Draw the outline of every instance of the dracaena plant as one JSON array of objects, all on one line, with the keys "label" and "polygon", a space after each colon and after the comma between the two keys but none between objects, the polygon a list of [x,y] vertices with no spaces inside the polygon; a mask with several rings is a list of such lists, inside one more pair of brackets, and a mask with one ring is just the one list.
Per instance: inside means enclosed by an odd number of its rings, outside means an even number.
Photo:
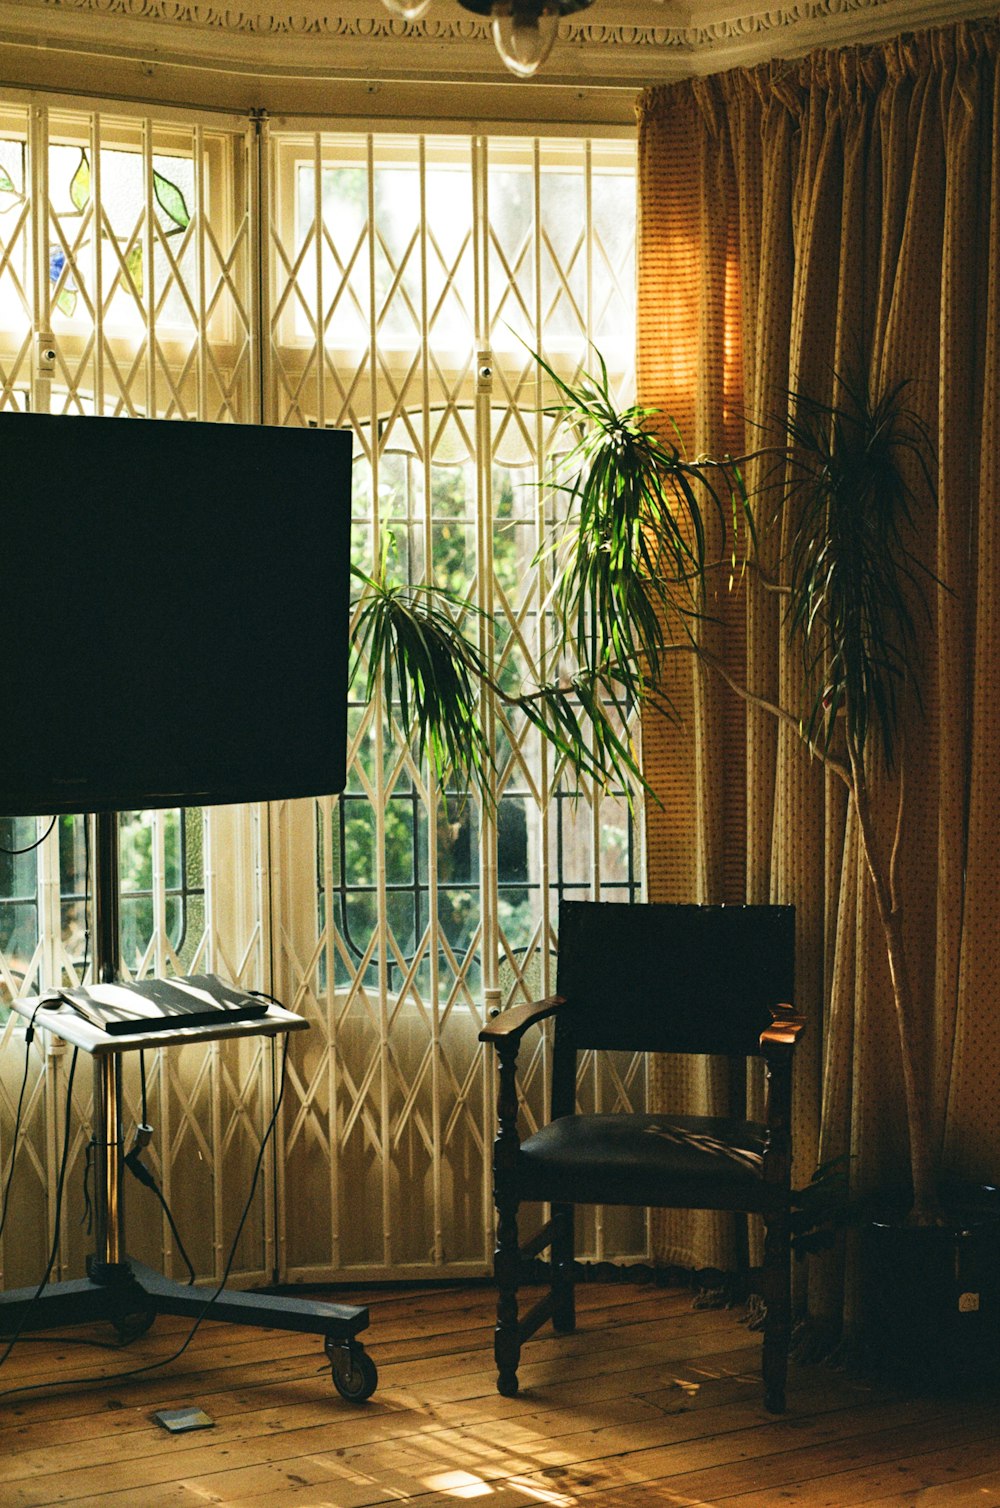
[{"label": "dracaena plant", "polygon": [[560,398],[550,411],[570,439],[552,487],[563,502],[561,521],[539,554],[550,556],[554,582],[549,604],[554,630],[541,680],[514,690],[502,683],[483,646],[493,636],[468,637],[490,622],[490,615],[441,587],[399,583],[391,578],[392,539],[385,537],[376,573],[353,572],[361,591],[356,607],[352,680],[364,679],[366,699],[371,699],[380,680],[387,702],[419,757],[429,756],[439,777],[490,796],[493,756],[480,721],[480,691],[486,687],[498,702],[526,717],[563,759],[572,774],[631,795],[645,783],[628,725],[644,702],[671,707],[660,686],[660,652],[666,627],[692,637],[701,606],[708,510],[722,519],[726,469],[706,459],[689,463],[678,448],[665,446],[648,425],[650,414],[639,406],[616,410],[603,360],[598,374],[571,387],[537,356]]},{"label": "dracaena plant", "polygon": [[[568,440],[556,484],[563,519],[544,548],[552,556],[553,674],[515,692],[501,685],[488,654],[461,626],[488,618],[439,588],[392,585],[385,574],[355,574],[363,588],[355,635],[371,695],[379,677],[402,725],[442,775],[478,785],[488,796],[493,763],[478,715],[482,687],[530,720],[579,775],[628,791],[643,778],[627,728],[643,707],[675,715],[663,683],[666,657],[679,651],[695,654],[739,694],[794,728],[808,748],[843,780],[853,801],[887,955],[899,1035],[908,1121],[915,1221],[931,1221],[937,1210],[936,1172],[927,1125],[914,996],[907,966],[899,866],[903,782],[894,833],[887,841],[875,820],[872,791],[876,767],[898,764],[903,711],[908,697],[919,699],[916,617],[925,610],[929,576],[912,552],[914,495],[910,477],[932,498],[929,431],[905,401],[905,383],[872,395],[865,383],[837,377],[833,403],[791,393],[774,445],[755,454],[770,461],[759,497],[748,499],[742,478],[746,458],[688,458],[658,433],[658,413],[638,406],[616,407],[605,367],[570,384],[536,356],[557,396],[552,412]],[[785,632],[803,657],[803,705],[787,708],[764,700],[734,680],[703,634],[709,579],[722,568],[733,589],[755,572],[783,596]],[[778,581],[767,580],[759,565],[760,535],[779,528],[785,547]]]},{"label": "dracaena plant", "polygon": [[464,617],[482,618],[482,612],[443,588],[392,581],[387,565],[392,553],[390,540],[384,540],[379,571],[372,576],[353,566],[352,573],[360,588],[353,636],[350,683],[364,679],[364,697],[370,703],[376,696],[380,680],[387,707],[393,708],[420,761],[428,756],[440,781],[452,778],[487,789],[490,754],[485,744],[480,717],[481,686],[493,683],[488,660],[481,646],[467,635],[463,627]]},{"label": "dracaena plant", "polygon": [[491,624],[491,614],[440,586],[400,582],[391,578],[392,542],[385,539],[378,570],[370,575],[353,566],[352,575],[360,590],[355,604],[350,684],[362,683],[365,701],[372,701],[381,685],[384,701],[420,760],[428,758],[441,785],[476,790],[487,803],[493,801],[494,756],[480,718],[484,689],[508,709],[518,709],[563,758],[577,777],[589,777],[603,789],[620,782],[627,790],[642,777],[626,725],[631,696],[619,683],[607,659],[595,666],[580,660],[549,681],[514,691],[503,685],[483,644],[491,642],[489,632],[474,640],[469,632]]}]

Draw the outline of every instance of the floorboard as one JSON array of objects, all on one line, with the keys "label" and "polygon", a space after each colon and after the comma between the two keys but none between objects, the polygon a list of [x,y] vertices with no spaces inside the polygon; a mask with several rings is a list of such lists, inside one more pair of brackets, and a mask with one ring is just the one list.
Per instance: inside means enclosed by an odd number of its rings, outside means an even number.
[{"label": "floorboard", "polygon": [[[1000,1507],[1000,1386],[961,1397],[922,1398],[854,1379],[821,1366],[792,1366],[788,1414],[776,1419],[764,1412],[758,1373],[760,1342],[733,1311],[694,1309],[687,1291],[594,1283],[579,1288],[577,1332],[560,1338],[545,1330],[525,1346],[518,1398],[498,1396],[492,1359],[493,1296],[487,1285],[350,1295],[371,1305],[372,1326],[363,1338],[379,1369],[379,1388],[367,1405],[349,1406],[335,1394],[318,1338],[206,1322],[179,1357],[190,1326],[166,1317],[127,1349],[95,1349],[100,1330],[52,1341],[22,1339],[0,1372],[0,1508],[207,1508],[364,1508],[406,1502],[425,1508],[483,1502],[486,1508],[626,1508],[668,1503],[676,1508],[853,1508]],[[170,1436],[151,1419],[155,1409],[197,1404],[216,1422],[211,1430]]]}]

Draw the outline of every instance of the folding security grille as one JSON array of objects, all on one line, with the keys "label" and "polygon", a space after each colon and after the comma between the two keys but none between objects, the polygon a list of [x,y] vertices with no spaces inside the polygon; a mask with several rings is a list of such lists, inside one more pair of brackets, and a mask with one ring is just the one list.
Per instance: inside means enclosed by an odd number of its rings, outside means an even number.
[{"label": "folding security grille", "polygon": [[[351,136],[281,132],[269,137],[270,417],[277,423],[349,426],[355,436],[354,555],[362,570],[450,588],[460,622],[494,654],[504,688],[528,687],[547,673],[549,566],[540,552],[556,523],[563,498],[551,488],[553,424],[534,351],[571,378],[600,350],[620,387],[632,371],[634,168],[631,143],[410,136]],[[296,1111],[286,1128],[283,1165],[297,1217],[284,1231],[284,1261],[292,1277],[361,1270],[401,1276],[424,1270],[484,1271],[493,1252],[489,1168],[494,1091],[476,1039],[483,1013],[550,988],[556,906],[562,894],[636,895],[642,868],[626,802],[579,788],[522,715],[495,704],[482,709],[498,762],[492,802],[437,788],[381,704],[351,706],[350,781],[339,801],[276,806],[272,813],[276,887],[274,957],[279,992],[310,1018],[309,1070],[289,1086]],[[642,1064],[621,1064],[617,1080],[584,1081],[583,1093],[597,1100],[642,1101]],[[525,1080],[536,1109],[544,1090],[548,1059],[541,1043]],[[314,882],[318,901],[312,910],[293,897]],[[641,1240],[634,1229],[617,1226],[614,1239]],[[479,610],[497,614],[495,631]]]},{"label": "folding security grille", "polygon": [[[601,352],[625,392],[633,369],[634,148],[627,142],[338,134],[139,114],[29,108],[0,114],[0,404],[58,411],[351,427],[355,438],[353,556],[362,569],[450,587],[468,627],[494,653],[504,687],[526,686],[548,666],[547,560],[536,556],[562,506],[550,485],[552,424],[533,349],[569,378]],[[136,974],[211,967],[247,985],[267,985],[312,1023],[293,1043],[277,1162],[235,1265],[241,1276],[321,1279],[487,1271],[493,1246],[489,1165],[495,1094],[476,1037],[484,1013],[551,988],[556,907],[561,894],[633,897],[641,886],[640,836],[624,801],[579,788],[522,717],[499,705],[482,708],[498,763],[492,802],[437,788],[381,703],[351,705],[349,787],[339,800],[124,817],[126,966]],[[201,1274],[219,1274],[276,1085],[270,1050],[251,1042],[151,1057],[146,1086],[165,1192]],[[11,993],[80,977],[83,955],[82,822],[66,818],[34,855],[0,857],[0,987]],[[44,1064],[33,1058],[15,1190],[35,1237],[4,1250],[4,1281],[30,1282],[52,1218],[67,1057],[57,1049]],[[626,1059],[601,1076],[585,1064],[580,1096],[589,1104],[641,1105],[644,1065]],[[644,1251],[642,1220],[622,1211],[589,1232],[594,1255]],[[0,1076],[4,1168],[23,1058],[7,1023]],[[149,1223],[135,1254],[179,1270],[168,1231]],[[71,1198],[64,1219],[62,1271],[77,1271],[86,1245]],[[540,1042],[526,1077],[529,1119],[546,1091],[547,1052]],[[0,844],[23,847],[35,824],[0,820]],[[87,1076],[75,1085],[77,1125],[87,1123]],[[84,1131],[72,1145],[71,1180],[83,1171]],[[126,1093],[138,1119],[140,1087],[133,1072]],[[496,642],[477,609],[497,613]]]}]

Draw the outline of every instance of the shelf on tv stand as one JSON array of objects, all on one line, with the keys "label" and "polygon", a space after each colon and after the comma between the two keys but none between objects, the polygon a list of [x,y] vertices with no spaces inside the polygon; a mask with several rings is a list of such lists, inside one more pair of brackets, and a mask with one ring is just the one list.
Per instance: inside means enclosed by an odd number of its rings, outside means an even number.
[{"label": "shelf on tv stand", "polygon": [[[135,1032],[109,1034],[87,1020],[69,1005],[63,1004],[56,1008],[44,1007],[38,1011],[35,1020],[36,1029],[50,1030],[72,1045],[94,1056],[221,1040],[245,1036],[275,1036],[292,1031],[309,1029],[309,1023],[301,1016],[272,1004],[263,1017],[245,1020],[220,1022],[209,1026],[167,1027],[147,1028],[138,1023]],[[12,1009],[29,1020],[38,1006],[38,997],[24,997],[12,1002]]]}]

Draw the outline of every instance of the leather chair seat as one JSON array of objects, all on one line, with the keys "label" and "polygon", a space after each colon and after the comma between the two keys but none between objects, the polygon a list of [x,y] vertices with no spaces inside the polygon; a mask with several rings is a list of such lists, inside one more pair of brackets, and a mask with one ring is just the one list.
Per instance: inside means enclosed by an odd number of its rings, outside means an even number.
[{"label": "leather chair seat", "polygon": [[706,1197],[714,1208],[760,1208],[765,1189],[762,1183],[763,1154],[766,1130],[764,1125],[734,1119],[647,1114],[567,1115],[551,1122],[521,1143],[517,1179],[519,1198],[527,1201],[559,1199],[575,1203],[698,1208]]}]

